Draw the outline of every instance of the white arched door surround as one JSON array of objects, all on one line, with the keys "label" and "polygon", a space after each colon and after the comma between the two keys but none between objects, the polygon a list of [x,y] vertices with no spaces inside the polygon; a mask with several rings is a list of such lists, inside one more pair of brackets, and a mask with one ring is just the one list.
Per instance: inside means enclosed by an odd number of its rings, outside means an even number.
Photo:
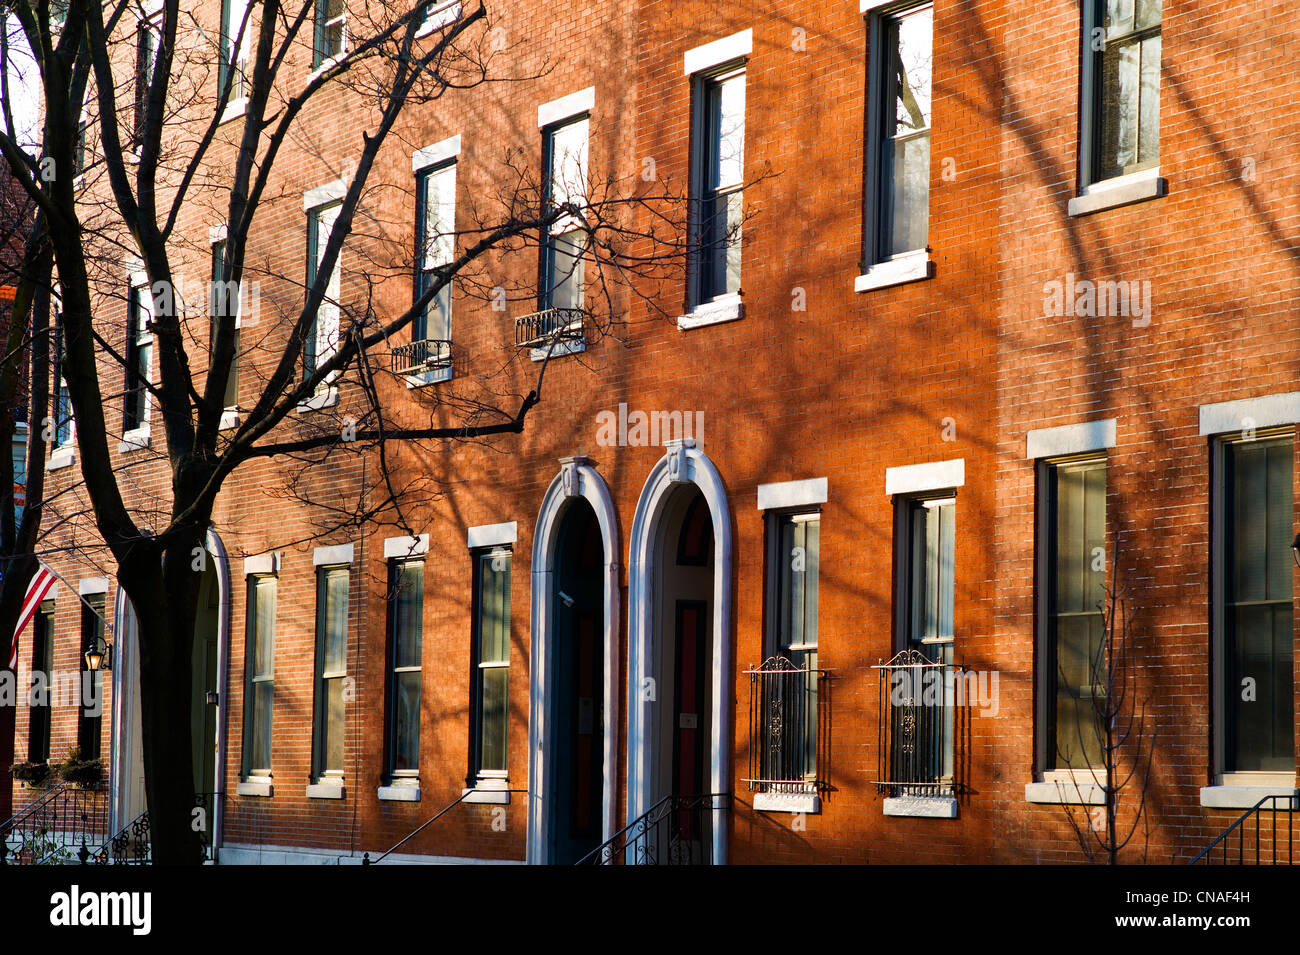
[{"label": "white arched door surround", "polygon": [[554,607],[552,597],[561,520],[567,506],[576,498],[584,498],[594,511],[603,540],[603,643],[602,842],[612,837],[616,828],[617,735],[619,705],[620,543],[616,512],[608,487],[588,457],[576,456],[560,459],[561,469],[551,483],[543,499],[535,529],[532,557],[530,659],[529,798],[527,860],[531,863],[545,862],[548,832],[545,796],[555,787],[549,707],[556,679],[551,664]]},{"label": "white arched door surround", "polygon": [[[629,671],[627,760],[628,764],[628,824],[651,808],[660,757],[652,738],[653,702],[640,689],[655,670],[656,641],[660,635],[659,595],[655,593],[657,546],[662,537],[662,522],[670,494],[681,485],[693,483],[704,497],[712,519],[713,547],[711,726],[709,781],[713,793],[730,793],[732,629],[731,585],[733,540],[726,489],[715,466],[692,438],[666,442],[666,455],[653,467],[641,494],[632,525],[629,553]],[[712,858],[715,864],[726,864],[727,832],[725,817],[719,816],[712,827]]]}]

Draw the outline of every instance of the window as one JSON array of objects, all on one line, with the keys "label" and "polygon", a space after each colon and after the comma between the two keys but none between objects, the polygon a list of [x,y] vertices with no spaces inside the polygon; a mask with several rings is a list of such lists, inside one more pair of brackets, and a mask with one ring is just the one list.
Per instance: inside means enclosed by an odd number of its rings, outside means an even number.
[{"label": "window", "polygon": [[[323,299],[310,326],[304,348],[304,370],[308,376],[335,354],[339,342],[340,309],[339,300],[341,277],[341,250],[326,284]],[[319,268],[339,213],[340,204],[334,203],[313,208],[309,213],[307,288],[311,288],[316,281]]]},{"label": "window", "polygon": [[1040,466],[1041,506],[1045,537],[1040,580],[1045,584],[1043,613],[1044,633],[1044,770],[1086,769],[1101,766],[1102,731],[1099,710],[1105,690],[1103,647],[1106,574],[1106,463],[1104,457],[1043,462]]},{"label": "window", "polygon": [[44,696],[37,696],[34,705],[29,706],[28,761],[32,763],[47,763],[50,756],[51,704],[49,693],[52,692],[51,669],[53,658],[54,612],[55,606],[53,601],[44,601],[33,620],[32,674],[44,673],[47,691]]},{"label": "window", "polygon": [[389,569],[389,660],[387,726],[387,773],[390,779],[404,776],[418,777],[419,763],[423,595],[424,561],[391,561]]},{"label": "window", "polygon": [[152,320],[152,301],[147,278],[143,284],[132,284],[129,294],[126,343],[123,430],[129,432],[147,428],[149,417],[148,385],[150,378],[153,333],[149,326]]},{"label": "window", "polygon": [[227,242],[223,239],[212,243],[212,270],[210,304],[210,355],[209,372],[215,357],[215,346],[219,324],[221,318],[233,318],[235,326],[234,339],[234,349],[223,395],[223,406],[229,409],[238,406],[238,360],[240,331],[241,291],[240,283],[225,281],[224,276]]},{"label": "window", "polygon": [[492,548],[473,551],[474,571],[473,666],[470,787],[474,787],[479,778],[494,776],[504,778],[507,770],[508,700],[508,683],[510,648],[511,551],[506,548]]},{"label": "window", "polygon": [[[776,726],[766,726],[768,764],[763,770],[764,778],[775,782],[814,783],[817,777],[818,618],[820,514],[775,514],[768,517],[769,549],[769,655],[788,661],[791,671],[773,671],[763,677],[764,695],[768,697],[766,712],[780,712]],[[782,744],[782,725],[789,731],[790,744]]]},{"label": "window", "polygon": [[1215,671],[1220,675],[1217,738],[1222,773],[1283,772],[1289,780],[1294,776],[1293,589],[1292,541],[1294,448],[1291,430],[1284,433],[1262,433],[1251,439],[1235,438],[1216,442],[1215,531]]},{"label": "window", "polygon": [[273,689],[274,683],[274,652],[278,580],[274,575],[248,576],[245,646],[245,691],[244,704],[243,777],[271,775]]},{"label": "window", "polygon": [[693,152],[693,175],[698,203],[696,230],[698,250],[693,278],[692,305],[707,303],[721,296],[739,292],[741,287],[741,225],[743,209],[745,106],[745,69],[734,66],[696,78],[695,102],[697,113],[695,142]]},{"label": "window", "polygon": [[[540,308],[582,309],[583,305],[584,259],[586,236],[581,217],[566,215],[551,225],[541,243],[542,275]],[[554,208],[569,202],[580,208],[584,205],[587,189],[589,119],[585,115],[543,129],[547,200]]]},{"label": "window", "polygon": [[65,356],[65,346],[61,313],[56,313],[52,369],[53,387],[52,404],[55,447],[71,445],[73,438],[73,415],[70,395],[64,374]]},{"label": "window", "polygon": [[227,83],[231,84],[228,104],[235,104],[246,97],[246,76],[252,33],[251,17],[248,17],[249,0],[223,0],[222,11],[221,44],[218,75],[219,94],[224,93]]},{"label": "window", "polygon": [[161,40],[161,23],[159,17],[141,20],[137,32],[137,54],[135,82],[134,123],[134,139],[137,144],[143,139],[144,127],[149,91],[157,61]]},{"label": "window", "polygon": [[313,776],[318,779],[327,775],[341,777],[344,771],[345,745],[345,682],[347,675],[347,651],[349,576],[349,566],[318,567],[317,574],[315,724],[313,755]]},{"label": "window", "polygon": [[319,68],[328,61],[344,54],[346,39],[346,0],[316,0],[315,11],[315,34],[313,68]]},{"label": "window", "polygon": [[903,629],[908,649],[916,649],[936,663],[948,663],[953,638],[955,523],[956,503],[954,497],[906,499],[902,502],[905,510],[906,558],[902,565],[904,575],[901,606],[906,615]]},{"label": "window", "polygon": [[956,501],[950,493],[930,493],[924,496],[895,497],[897,563],[896,567],[895,626],[897,655],[886,670],[890,703],[887,756],[890,781],[900,795],[950,795],[954,785],[954,762],[957,672],[954,666],[955,527]]},{"label": "window", "polygon": [[1085,108],[1083,112],[1084,174],[1088,184],[1156,167],[1159,160],[1159,113],[1161,42],[1161,0],[1090,0],[1085,4],[1084,73]]},{"label": "window", "polygon": [[[435,281],[437,269],[450,265],[455,255],[455,208],[456,164],[452,161],[421,170],[417,175],[417,267],[415,293],[417,299],[425,294]],[[452,283],[448,281],[429,303],[425,310],[412,324],[412,342],[448,343],[451,338]],[[432,365],[430,359],[449,358],[449,352],[441,343],[436,349],[426,347],[421,357]],[[450,376],[450,366],[432,371],[428,380],[439,380]]]},{"label": "window", "polygon": [[897,256],[926,249],[928,240],[933,13],[931,5],[898,7],[871,18],[870,131],[867,248],[868,263],[885,262]]},{"label": "window", "polygon": [[91,648],[103,649],[105,598],[103,594],[85,596],[81,614],[81,638],[82,698],[79,713],[77,743],[83,759],[90,760],[99,759],[101,754],[102,695],[102,671],[88,671],[84,653]]},{"label": "window", "polygon": [[460,0],[431,0],[424,4],[424,17],[417,35],[422,35],[438,28],[454,22],[461,15],[461,7]]}]

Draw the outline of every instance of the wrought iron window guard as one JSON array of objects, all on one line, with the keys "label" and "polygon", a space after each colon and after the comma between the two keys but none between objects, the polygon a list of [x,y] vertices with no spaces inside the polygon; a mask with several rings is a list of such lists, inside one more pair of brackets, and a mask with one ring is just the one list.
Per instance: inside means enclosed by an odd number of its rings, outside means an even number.
[{"label": "wrought iron window guard", "polygon": [[449,369],[452,365],[452,342],[448,340],[425,339],[393,347],[391,351],[391,369],[394,374],[403,375],[415,375],[430,371]]},{"label": "wrought iron window guard", "polygon": [[825,739],[820,727],[825,721],[827,696],[824,690],[827,674],[824,670],[799,667],[785,656],[773,656],[757,667],[745,671],[750,680],[749,726],[751,743],[747,783],[751,791],[798,794],[815,793],[818,789],[819,746]]},{"label": "wrought iron window guard", "polygon": [[585,341],[585,310],[577,308],[549,308],[514,319],[516,348],[545,348],[562,344],[581,343]]},{"label": "wrought iron window guard", "polygon": [[908,649],[873,667],[879,674],[877,787],[880,792],[895,796],[950,796],[961,791],[958,743],[967,729],[969,709],[962,668],[954,664],[936,662],[915,649]]}]

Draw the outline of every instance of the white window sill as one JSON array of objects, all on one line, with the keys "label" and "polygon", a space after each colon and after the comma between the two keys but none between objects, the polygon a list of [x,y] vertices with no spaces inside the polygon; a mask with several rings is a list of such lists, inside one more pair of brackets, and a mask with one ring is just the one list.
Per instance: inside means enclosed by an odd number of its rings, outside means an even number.
[{"label": "white window sill", "polygon": [[1068,773],[1047,773],[1043,781],[1027,783],[1025,789],[1025,800],[1031,803],[1065,805],[1105,805],[1104,786],[1096,781],[1089,781],[1090,774],[1085,771],[1075,778]]},{"label": "white window sill", "polygon": [[326,409],[339,404],[339,393],[337,388],[331,386],[319,391],[306,401],[296,406],[299,413]]},{"label": "white window sill", "polygon": [[273,797],[273,786],[271,777],[251,776],[237,783],[237,795],[251,797]]},{"label": "white window sill", "polygon": [[249,100],[248,97],[240,97],[240,98],[229,101],[224,110],[219,121],[219,125],[223,125],[236,119],[243,117],[246,113]]},{"label": "white window sill", "polygon": [[718,297],[709,302],[694,306],[688,314],[678,317],[677,324],[680,331],[739,320],[744,317],[744,304],[738,292]]},{"label": "white window sill", "polygon": [[455,22],[462,15],[461,2],[455,2],[448,5],[443,9],[432,11],[415,35],[416,40],[432,34],[436,30]]},{"label": "white window sill", "polygon": [[957,819],[958,808],[956,799],[952,797],[928,796],[903,796],[884,799],[884,815],[899,817],[915,817]]},{"label": "white window sill", "polygon": [[[1295,799],[1300,793],[1294,786],[1250,785],[1214,785],[1200,788],[1200,805],[1205,808],[1224,809],[1251,809],[1263,798],[1273,796]],[[1278,809],[1284,808],[1279,804]]]},{"label": "white window sill", "polygon": [[860,293],[926,279],[933,277],[933,266],[927,248],[912,252],[908,252],[871,266],[854,280],[854,291]]},{"label": "white window sill", "polygon": [[1072,218],[1165,196],[1168,190],[1167,181],[1159,176],[1159,167],[1117,177],[1084,187],[1081,195],[1071,198],[1068,203],[1068,213]]},{"label": "white window sill", "polygon": [[586,350],[585,341],[558,342],[553,348],[534,348],[530,350],[531,361],[538,362],[551,358],[555,358],[567,355],[580,354]]},{"label": "white window sill", "polygon": [[129,431],[123,434],[118,446],[119,454],[150,447],[151,445],[151,436],[148,426]]},{"label": "white window sill", "polygon": [[62,469],[70,466],[76,462],[76,454],[75,447],[68,445],[64,445],[56,448],[51,454],[46,466],[47,471],[53,471]]},{"label": "white window sill", "polygon": [[237,409],[230,408],[223,411],[219,423],[219,430],[230,430],[238,427],[241,422],[241,418]]},{"label": "white window sill", "polygon": [[404,784],[397,782],[392,785],[378,787],[377,794],[378,799],[382,801],[413,802],[421,802],[421,790],[418,783],[412,783]]},{"label": "white window sill", "polygon": [[345,798],[345,787],[341,781],[323,781],[315,783],[309,783],[306,788],[305,794],[308,799],[330,799],[341,800]]},{"label": "white window sill", "polygon": [[507,791],[508,787],[508,780],[496,777],[480,777],[474,788],[462,790],[462,801],[466,803],[479,804],[508,805],[511,801],[511,793]]},{"label": "white window sill", "polygon": [[451,380],[453,376],[451,369],[441,369],[422,373],[417,375],[406,375],[406,388],[414,389]]},{"label": "white window sill", "polygon": [[308,80],[308,84],[315,82],[319,77],[343,61],[347,55],[347,51],[345,48],[342,52],[325,60],[314,70],[309,75]]},{"label": "white window sill", "polygon": [[756,792],[753,797],[753,810],[764,812],[782,812],[796,814],[820,814],[820,797],[814,793]]}]

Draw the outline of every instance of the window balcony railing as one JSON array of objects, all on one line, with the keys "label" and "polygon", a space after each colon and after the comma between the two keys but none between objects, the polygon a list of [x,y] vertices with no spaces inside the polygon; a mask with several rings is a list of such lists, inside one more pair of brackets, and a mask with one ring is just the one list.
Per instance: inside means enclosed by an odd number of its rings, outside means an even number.
[{"label": "window balcony railing", "polygon": [[392,373],[400,375],[414,375],[436,370],[450,369],[452,365],[452,343],[447,340],[420,340],[407,344],[393,347],[391,351]]},{"label": "window balcony railing", "polygon": [[819,742],[826,735],[819,731],[824,718],[828,696],[824,691],[825,670],[801,668],[785,657],[773,656],[757,668],[746,671],[750,679],[749,721],[751,745],[747,783],[751,791],[770,793],[811,794],[818,790]]},{"label": "window balcony railing", "polygon": [[956,742],[964,734],[967,721],[967,697],[961,668],[952,664],[936,662],[913,648],[901,652],[885,664],[874,667],[879,673],[878,736],[878,787],[881,792],[894,796],[951,796],[962,788],[957,780]]},{"label": "window balcony railing", "polygon": [[548,348],[554,346],[580,344],[585,341],[585,313],[583,309],[573,308],[550,308],[516,318],[515,323],[516,348]]}]

